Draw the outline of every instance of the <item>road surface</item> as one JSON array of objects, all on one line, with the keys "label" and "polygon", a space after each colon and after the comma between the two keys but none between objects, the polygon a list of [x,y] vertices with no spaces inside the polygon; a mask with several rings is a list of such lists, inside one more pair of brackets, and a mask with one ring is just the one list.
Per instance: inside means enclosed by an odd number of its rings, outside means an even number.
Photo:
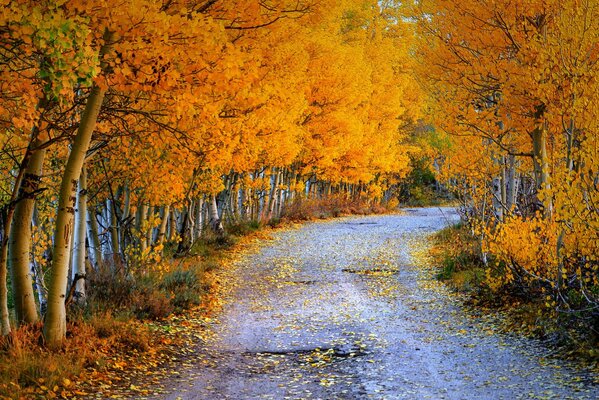
[{"label": "road surface", "polygon": [[424,266],[419,255],[427,249],[427,235],[456,221],[458,217],[451,208],[406,209],[401,215],[351,217],[307,224],[299,228],[275,233],[272,242],[234,264],[225,277],[234,287],[214,329],[213,339],[204,344],[169,383],[170,389],[158,397],[170,399],[537,399],[599,399],[599,390],[590,376],[548,356],[548,351],[534,341],[495,333],[489,326],[468,315],[461,309],[457,300],[434,279],[434,271]]}]

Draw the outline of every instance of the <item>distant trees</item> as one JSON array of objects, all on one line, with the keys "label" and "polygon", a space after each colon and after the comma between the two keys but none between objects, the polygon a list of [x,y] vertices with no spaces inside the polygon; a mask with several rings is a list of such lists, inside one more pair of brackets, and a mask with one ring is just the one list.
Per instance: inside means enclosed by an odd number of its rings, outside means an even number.
[{"label": "distant trees", "polygon": [[66,302],[84,304],[86,271],[107,271],[115,277],[140,274],[161,264],[164,246],[178,244],[182,253],[207,229],[221,230],[223,221],[277,218],[294,199],[340,193],[349,197],[367,195],[381,199],[393,176],[406,173],[409,159],[403,127],[418,116],[420,97],[409,67],[408,45],[414,38],[407,25],[402,24],[396,5],[367,0],[327,1],[170,1],[164,3],[142,0],[123,3],[71,1],[20,1],[7,4],[0,19],[0,130],[2,229],[0,260],[0,311],[3,334],[11,331],[6,287],[9,267],[17,324],[36,322],[44,311],[44,336],[49,347],[59,347],[66,336]]}]

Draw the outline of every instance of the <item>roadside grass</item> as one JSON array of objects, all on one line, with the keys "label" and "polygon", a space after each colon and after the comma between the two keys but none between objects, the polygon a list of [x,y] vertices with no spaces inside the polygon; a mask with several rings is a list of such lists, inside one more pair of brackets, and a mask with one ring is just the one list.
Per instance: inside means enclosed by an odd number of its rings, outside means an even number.
[{"label": "roadside grass", "polygon": [[[592,321],[586,320],[577,315],[558,313],[545,305],[543,291],[523,290],[515,284],[503,286],[500,290],[493,291],[487,283],[486,268],[480,256],[480,244],[463,223],[445,228],[433,235],[433,245],[429,251],[434,263],[438,266],[437,278],[454,290],[467,296],[464,303],[474,311],[494,315],[498,330],[504,332],[513,332],[541,340],[554,349],[556,355],[594,364],[599,368],[599,339]],[[489,255],[491,262],[493,255]]]},{"label": "roadside grass", "polygon": [[[281,218],[265,222],[251,221],[225,224],[225,235],[215,234],[207,230],[201,239],[195,242],[184,257],[175,259],[177,244],[166,245],[163,256],[169,259],[167,271],[135,271],[130,275],[116,274],[108,267],[89,273],[87,280],[87,303],[84,307],[70,305],[68,311],[68,332],[64,347],[59,351],[50,351],[44,347],[41,323],[15,329],[10,335],[0,339],[0,399],[43,399],[79,397],[89,395],[99,386],[103,386],[107,397],[112,386],[123,386],[123,377],[133,373],[139,379],[145,379],[151,369],[168,362],[169,354],[178,352],[185,343],[181,337],[187,335],[175,326],[186,318],[187,310],[193,310],[191,314],[208,316],[220,307],[218,296],[220,282],[215,277],[214,272],[225,264],[228,255],[237,251],[240,244],[262,235],[268,230],[300,221],[337,217],[341,215],[383,213],[396,208],[398,203],[391,203],[384,207],[360,200],[350,201],[334,197],[329,199],[296,201]],[[130,396],[133,389],[136,396],[145,397],[147,389],[133,385],[115,390],[115,396]],[[204,327],[201,321],[183,322],[200,330]],[[191,346],[193,338],[187,337],[187,345]]]}]

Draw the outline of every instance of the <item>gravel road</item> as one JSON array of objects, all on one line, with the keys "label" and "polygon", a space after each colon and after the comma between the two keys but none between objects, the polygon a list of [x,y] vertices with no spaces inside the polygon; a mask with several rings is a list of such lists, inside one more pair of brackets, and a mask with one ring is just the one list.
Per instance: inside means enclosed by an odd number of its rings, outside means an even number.
[{"label": "gravel road", "polygon": [[215,335],[192,358],[171,383],[171,392],[160,397],[171,399],[379,399],[599,399],[599,389],[592,375],[549,357],[548,351],[533,341],[495,333],[487,325],[462,311],[457,300],[435,281],[431,269],[423,266],[418,255],[427,249],[426,236],[459,219],[451,208],[406,209],[401,215],[352,217],[307,224],[299,228],[277,232],[269,243],[235,264],[225,278],[235,284],[222,313],[213,327]]}]

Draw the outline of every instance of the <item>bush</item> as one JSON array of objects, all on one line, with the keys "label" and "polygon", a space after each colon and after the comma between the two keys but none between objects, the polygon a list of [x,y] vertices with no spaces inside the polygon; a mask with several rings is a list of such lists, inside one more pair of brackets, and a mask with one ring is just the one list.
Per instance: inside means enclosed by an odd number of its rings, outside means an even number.
[{"label": "bush", "polygon": [[151,286],[141,286],[136,288],[132,296],[131,309],[138,319],[144,319],[157,320],[165,318],[171,314],[174,310],[174,306],[171,302],[171,297],[163,291]]},{"label": "bush", "polygon": [[130,278],[119,276],[115,276],[111,273],[107,271],[99,271],[95,272],[92,270],[87,276],[87,285],[88,289],[87,298],[88,304],[93,308],[101,310],[115,308],[122,308],[130,305],[135,286],[134,280]]},{"label": "bush", "polygon": [[89,324],[93,329],[96,337],[107,340],[111,346],[118,346],[130,350],[135,350],[144,352],[148,350],[150,346],[150,336],[146,327],[133,321],[127,316],[120,318],[114,318],[110,312],[96,315],[90,319]]},{"label": "bush", "polygon": [[203,287],[201,276],[196,270],[175,270],[165,276],[160,286],[160,288],[171,296],[171,304],[178,309],[187,309],[200,304]]},{"label": "bush", "polygon": [[[461,224],[439,231],[435,236],[435,245],[430,252],[439,265],[438,279],[446,281],[451,287],[468,293],[468,303],[492,309],[502,310],[501,319],[504,329],[513,330],[547,340],[564,352],[596,360],[599,356],[596,350],[599,343],[599,335],[592,327],[597,326],[599,322],[599,313],[594,313],[584,309],[588,304],[588,295],[593,296],[593,286],[584,297],[577,288],[565,288],[562,295],[568,302],[568,312],[560,312],[556,310],[550,290],[537,283],[526,282],[521,279],[512,279],[508,281],[500,281],[502,285],[497,286],[496,282],[512,272],[508,263],[494,254],[487,254],[489,267],[485,267],[480,258],[480,245],[478,240],[470,234],[469,229]],[[545,254],[535,242],[535,238],[529,235],[525,237],[537,251],[527,251],[521,257],[519,252],[514,257],[519,256],[525,261],[525,256],[535,260],[529,261],[537,273],[548,264],[542,258]],[[514,240],[504,247],[516,252],[525,251],[524,239]],[[519,226],[518,235],[524,235],[530,232]],[[537,229],[534,234],[541,234],[543,230]]]},{"label": "bush", "polygon": [[480,257],[479,245],[475,238],[470,235],[466,226],[461,224],[451,226],[439,231],[435,235],[435,257],[440,266],[440,269],[436,277],[440,280],[447,281],[456,289],[463,290],[482,289],[485,281],[485,272],[484,265]]},{"label": "bush", "polygon": [[259,221],[253,220],[251,221],[241,222],[237,222],[226,225],[225,230],[228,234],[240,237],[248,235],[260,229],[261,225]]},{"label": "bush", "polygon": [[389,210],[385,207],[378,204],[374,204],[364,199],[359,198],[349,199],[344,196],[332,196],[325,198],[314,198],[312,199],[298,198],[292,203],[286,207],[283,213],[283,218],[292,221],[303,221],[315,219],[315,218],[322,219],[337,217],[344,215],[364,215],[376,213],[383,213]]}]

